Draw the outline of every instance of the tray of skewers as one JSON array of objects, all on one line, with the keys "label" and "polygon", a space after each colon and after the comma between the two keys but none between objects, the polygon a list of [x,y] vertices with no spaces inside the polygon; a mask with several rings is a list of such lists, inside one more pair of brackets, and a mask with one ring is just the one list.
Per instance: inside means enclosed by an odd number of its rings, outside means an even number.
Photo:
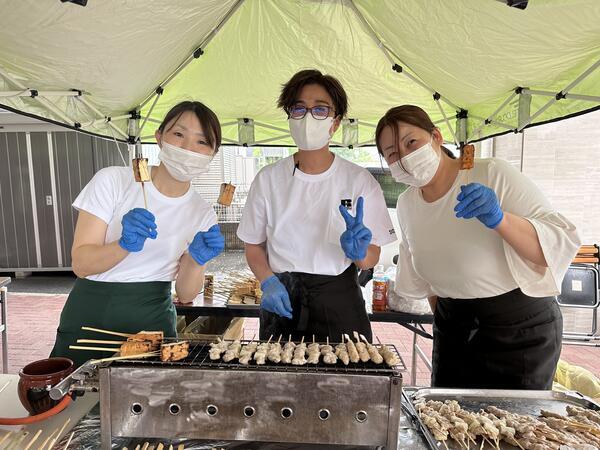
[{"label": "tray of skewers", "polygon": [[470,390],[454,389],[432,389],[403,388],[403,394],[409,415],[421,431],[431,449],[478,449],[482,448],[536,450],[600,450],[600,405],[577,393],[570,392],[474,389]]},{"label": "tray of skewers", "polygon": [[206,275],[205,280],[203,293],[205,298],[216,298],[224,301],[227,307],[232,308],[252,309],[259,308],[262,296],[262,292],[260,288],[260,283],[250,271],[241,271],[239,272],[233,272],[215,279],[214,275]]}]

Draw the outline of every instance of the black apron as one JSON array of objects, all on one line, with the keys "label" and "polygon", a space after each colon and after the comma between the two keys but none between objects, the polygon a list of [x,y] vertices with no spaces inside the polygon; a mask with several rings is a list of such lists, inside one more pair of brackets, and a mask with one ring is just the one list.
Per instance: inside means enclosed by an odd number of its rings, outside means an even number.
[{"label": "black apron", "polygon": [[452,388],[521,389],[544,390],[551,389],[557,363],[561,352],[562,334],[562,314],[554,297],[534,298],[526,295],[519,289],[495,297],[479,299],[460,299],[438,298],[433,325],[432,386]]},{"label": "black apron", "polygon": [[306,341],[311,341],[314,334],[316,340],[325,343],[327,336],[331,342],[340,342],[343,332],[351,336],[354,331],[361,333],[370,341],[372,340],[371,326],[366,312],[365,305],[358,279],[358,272],[355,265],[351,264],[344,272],[336,276],[289,272],[275,274],[285,287],[289,294],[293,312],[291,320],[261,309],[260,314],[260,340],[267,340],[272,335],[275,339],[282,334],[286,340],[291,333],[293,340],[299,341],[304,337]]},{"label": "black apron", "polygon": [[123,338],[81,330],[82,326],[133,334],[142,331],[163,331],[166,337],[176,337],[176,311],[171,299],[171,282],[137,282],[131,283],[101,282],[78,278],[62,311],[54,347],[50,356],[68,357],[78,367],[88,360],[112,356],[112,353],[93,351],[71,350],[69,345],[78,345],[100,347],[107,347],[106,345],[86,344],[76,344],[77,339],[123,340]]}]

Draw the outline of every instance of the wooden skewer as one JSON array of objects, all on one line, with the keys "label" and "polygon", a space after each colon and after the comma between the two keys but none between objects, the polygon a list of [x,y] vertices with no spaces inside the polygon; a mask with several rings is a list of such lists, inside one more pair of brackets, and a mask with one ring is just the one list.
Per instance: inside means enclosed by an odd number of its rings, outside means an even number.
[{"label": "wooden skewer", "polygon": [[0,393],[1,393],[9,386],[12,381],[10,380],[6,382],[0,389]]},{"label": "wooden skewer", "polygon": [[151,352],[139,354],[138,355],[122,356],[112,357],[95,360],[90,360],[90,364],[96,364],[118,360],[134,359],[139,358],[143,358],[155,356],[159,355],[160,352],[156,351],[158,352]]},{"label": "wooden skewer", "polygon": [[184,450],[185,447],[184,444],[179,444],[178,449],[179,450]]},{"label": "wooden skewer", "polygon": [[146,193],[145,190],[144,182],[141,182],[142,191],[143,193],[144,203],[144,207],[147,211],[148,210],[147,199]]},{"label": "wooden skewer", "polygon": [[0,445],[2,445],[13,433],[12,431],[8,431],[3,437],[4,438],[0,439]]},{"label": "wooden skewer", "polygon": [[74,436],[75,432],[72,432],[69,437],[69,438],[66,443],[64,448],[63,449],[63,450],[67,450]]},{"label": "wooden skewer", "polygon": [[143,445],[142,450],[147,450],[149,446],[149,444],[150,443],[146,442]]},{"label": "wooden skewer", "polygon": [[84,339],[79,339],[78,338],[77,343],[96,344],[114,344],[119,345],[123,344],[128,341],[105,340]]},{"label": "wooden skewer", "polygon": [[94,328],[90,327],[82,326],[81,329],[87,331],[92,331],[100,333],[114,335],[128,338],[134,335],[131,334],[118,332]]},{"label": "wooden skewer", "polygon": [[354,331],[353,334],[354,339],[359,343],[360,342],[359,333],[356,331]]},{"label": "wooden skewer", "polygon": [[327,335],[326,340],[327,345],[329,345],[329,338]]},{"label": "wooden skewer", "polygon": [[304,336],[302,336],[300,344],[302,345],[304,342]]},{"label": "wooden skewer", "polygon": [[[25,450],[29,450],[31,447],[37,440],[41,434],[42,432],[42,430],[38,430],[31,440],[24,449]],[[1,440],[0,443],[1,445]]]},{"label": "wooden skewer", "polygon": [[365,344],[368,344],[369,342],[364,335],[360,334],[360,338],[364,341]]},{"label": "wooden skewer", "polygon": [[277,341],[277,343],[280,344],[282,337],[281,333]]},{"label": "wooden skewer", "polygon": [[173,447],[172,443],[170,446],[169,444],[169,450],[174,450]]},{"label": "wooden skewer", "polygon": [[80,350],[94,351],[113,352],[119,352],[119,348],[96,347],[80,346],[73,345],[69,345],[69,349]]},{"label": "wooden skewer", "polygon": [[8,448],[10,449],[14,448],[15,450],[21,448],[22,443],[27,437],[30,433],[27,431],[20,433],[16,439]]},{"label": "wooden skewer", "polygon": [[49,447],[51,449],[55,443],[60,437],[69,423],[71,419],[69,418],[67,418],[65,422],[61,428],[60,429],[56,437],[52,443]]},{"label": "wooden skewer", "polygon": [[162,450],[164,449],[164,445],[161,443],[160,442],[156,449],[157,450]]},{"label": "wooden skewer", "polygon": [[140,445],[138,444],[135,448],[135,450],[140,450]]},{"label": "wooden skewer", "polygon": [[289,334],[288,343],[291,342],[291,336],[293,335]]}]

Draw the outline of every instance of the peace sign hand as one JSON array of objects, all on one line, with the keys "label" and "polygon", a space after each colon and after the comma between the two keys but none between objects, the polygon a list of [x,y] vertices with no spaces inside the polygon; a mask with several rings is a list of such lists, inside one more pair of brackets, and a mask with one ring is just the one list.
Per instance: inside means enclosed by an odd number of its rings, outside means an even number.
[{"label": "peace sign hand", "polygon": [[340,205],[339,210],[346,224],[346,230],[340,235],[340,243],[346,257],[354,261],[359,261],[364,259],[367,254],[368,247],[372,239],[372,232],[363,224],[363,217],[364,201],[363,197],[359,197],[356,203],[356,216],[353,217],[344,206]]}]

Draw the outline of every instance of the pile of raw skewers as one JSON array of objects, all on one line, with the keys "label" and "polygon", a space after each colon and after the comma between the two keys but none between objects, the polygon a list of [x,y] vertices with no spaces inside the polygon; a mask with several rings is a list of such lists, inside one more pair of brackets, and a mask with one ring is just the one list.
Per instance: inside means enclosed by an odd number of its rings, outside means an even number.
[{"label": "pile of raw skewers", "polygon": [[481,448],[486,444],[498,450],[501,440],[523,450],[560,450],[564,449],[591,450],[600,449],[600,413],[576,406],[567,406],[565,416],[542,409],[539,418],[512,413],[494,406],[490,406],[477,412],[472,412],[465,409],[455,400],[438,401],[419,399],[413,403],[421,421],[429,430],[435,439],[443,443],[447,449],[447,441],[451,439],[464,449],[469,449],[471,445]]}]

